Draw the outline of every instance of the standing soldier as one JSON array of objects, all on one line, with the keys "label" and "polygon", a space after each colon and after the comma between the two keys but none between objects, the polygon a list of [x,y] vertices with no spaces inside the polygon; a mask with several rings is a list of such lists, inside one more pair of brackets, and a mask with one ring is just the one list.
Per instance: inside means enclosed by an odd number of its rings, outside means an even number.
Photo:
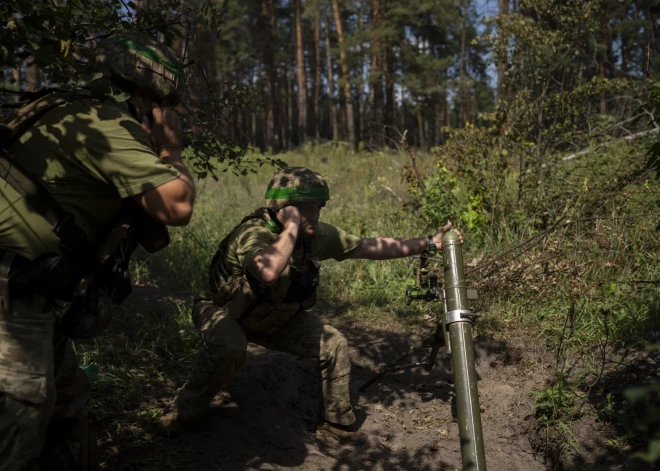
[{"label": "standing soldier", "polygon": [[[195,194],[194,182],[181,159],[182,141],[179,118],[169,106],[176,105],[183,74],[173,51],[158,42],[134,33],[108,39],[99,45],[97,60],[108,80],[133,96],[126,106],[107,99],[94,99],[83,91],[72,92],[45,91],[8,118],[4,126],[0,151],[0,333],[0,471],[63,469],[95,469],[94,441],[88,439],[87,415],[90,408],[89,383],[72,349],[68,336],[91,336],[104,327],[110,319],[109,305],[124,298],[131,289],[127,274],[128,257],[139,243],[154,252],[168,243],[166,225],[186,225],[190,220]],[[72,301],[72,306],[59,321],[55,317],[56,300]]]},{"label": "standing soldier", "polygon": [[417,255],[424,250],[439,248],[444,233],[451,228],[450,223],[432,236],[410,239],[376,237],[362,238],[351,235],[329,224],[319,221],[321,209],[329,198],[329,189],[323,177],[315,171],[301,167],[288,167],[273,176],[266,193],[266,206],[248,216],[221,242],[210,266],[210,291],[201,293],[196,299],[193,309],[193,321],[202,341],[189,377],[175,400],[176,409],[162,417],[159,423],[161,432],[173,435],[202,417],[215,395],[238,371],[246,360],[248,342],[307,358],[316,358],[321,378],[323,400],[322,421],[319,431],[346,443],[361,444],[368,437],[353,427],[355,420],[349,397],[350,362],[347,341],[341,333],[308,311],[315,304],[320,262],[329,259],[340,261],[351,258],[383,260]]}]

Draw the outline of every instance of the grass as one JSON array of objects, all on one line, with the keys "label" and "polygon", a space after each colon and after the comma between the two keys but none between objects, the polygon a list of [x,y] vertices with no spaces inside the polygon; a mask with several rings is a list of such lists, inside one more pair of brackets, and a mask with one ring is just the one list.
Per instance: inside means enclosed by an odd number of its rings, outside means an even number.
[{"label": "grass", "polygon": [[[641,181],[626,186],[613,196],[598,196],[595,190],[607,187],[621,171],[621,166],[605,164],[630,157],[630,150],[613,149],[610,155],[599,155],[597,168],[585,183],[586,164],[576,164],[572,172],[565,168],[555,192],[569,191],[574,200],[570,216],[576,222],[550,234],[538,245],[505,264],[495,275],[483,278],[484,272],[474,272],[471,282],[481,291],[479,332],[512,338],[533,333],[554,357],[551,382],[536,394],[538,426],[561,438],[561,450],[580,450],[570,424],[585,414],[594,413],[616,420],[617,414],[611,409],[622,410],[626,402],[621,387],[610,393],[604,377],[615,378],[616,364],[628,362],[631,351],[638,351],[657,341],[660,330],[658,285],[637,283],[633,280],[658,280],[660,249],[655,232],[657,185]],[[102,435],[105,463],[112,463],[113,447],[118,443],[141,444],[155,440],[148,427],[174,393],[196,351],[197,341],[185,303],[132,301],[121,307],[106,335],[75,345],[83,364],[97,364],[102,372],[94,388],[94,420]],[[351,153],[328,144],[280,156],[286,163],[314,168],[327,178],[332,196],[321,218],[353,234],[366,237],[379,236],[422,237],[436,229],[416,213],[408,183],[400,178],[409,159],[404,155],[388,153]],[[205,286],[208,266],[220,240],[246,215],[263,204],[263,195],[274,168],[264,167],[243,177],[223,173],[217,182],[209,179],[199,183],[194,217],[188,227],[171,229],[172,246],[154,256],[138,255],[131,265],[135,283],[158,288],[161,297],[169,294],[186,299]],[[330,306],[341,306],[338,322],[363,327],[423,333],[433,329],[428,304],[404,305],[404,288],[413,281],[410,259],[383,262],[350,260],[340,264],[329,260],[322,266],[320,295]],[[463,230],[467,262],[473,266],[541,229],[534,209],[527,209],[526,223],[515,225],[504,216],[494,223],[492,232]],[[643,445],[639,432],[622,429],[610,439],[612,446]],[[508,175],[501,199],[517,199],[517,176]],[[429,155],[420,155],[417,162],[424,173],[433,171],[435,159]],[[642,214],[647,218],[617,219]],[[600,204],[595,212],[594,201]]]}]

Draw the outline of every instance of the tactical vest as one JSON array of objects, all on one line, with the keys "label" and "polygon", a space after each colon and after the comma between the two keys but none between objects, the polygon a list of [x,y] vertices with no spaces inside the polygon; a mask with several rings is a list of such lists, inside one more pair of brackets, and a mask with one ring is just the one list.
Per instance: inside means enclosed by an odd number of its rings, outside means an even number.
[{"label": "tactical vest", "polygon": [[312,256],[311,239],[303,239],[302,257],[298,256],[299,251],[295,251],[293,260],[289,263],[280,277],[274,284],[267,286],[257,280],[249,273],[236,277],[228,270],[225,264],[226,254],[230,241],[237,235],[244,223],[254,219],[262,219],[272,232],[279,232],[281,226],[277,223],[273,212],[265,208],[260,208],[242,220],[220,243],[211,263],[209,271],[209,283],[212,291],[205,298],[211,299],[215,304],[224,308],[228,314],[238,321],[246,333],[266,334],[278,330],[299,313],[312,308],[316,301],[316,294],[319,283],[319,261]]}]

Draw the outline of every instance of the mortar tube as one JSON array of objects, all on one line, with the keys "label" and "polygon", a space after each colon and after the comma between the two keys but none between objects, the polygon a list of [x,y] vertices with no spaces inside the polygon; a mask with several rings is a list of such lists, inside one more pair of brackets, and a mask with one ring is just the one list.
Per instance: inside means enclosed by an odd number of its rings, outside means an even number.
[{"label": "mortar tube", "polygon": [[467,292],[465,281],[461,242],[455,231],[448,231],[443,236],[442,243],[446,306],[445,320],[449,330],[455,383],[456,408],[461,446],[462,466],[463,471],[486,471],[486,464],[477,383],[471,325],[473,318],[469,316]]}]

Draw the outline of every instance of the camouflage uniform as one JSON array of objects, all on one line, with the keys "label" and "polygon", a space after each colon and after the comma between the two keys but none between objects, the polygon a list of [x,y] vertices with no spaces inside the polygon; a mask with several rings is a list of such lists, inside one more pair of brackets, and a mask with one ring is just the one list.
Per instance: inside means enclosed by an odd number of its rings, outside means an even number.
[{"label": "camouflage uniform", "polygon": [[[87,447],[87,414],[90,408],[90,383],[78,363],[69,339],[58,330],[52,302],[44,293],[53,285],[52,281],[28,279],[26,285],[30,294],[9,289],[9,280],[19,267],[33,266],[35,261],[51,256],[61,255],[61,242],[52,229],[52,222],[9,183],[4,174],[0,189],[0,290],[0,471],[17,471],[24,469],[68,469],[86,469],[95,462]],[[89,100],[81,96],[52,106],[25,130],[15,124],[57,94],[47,94],[21,108],[7,120],[9,134],[20,131],[7,150],[3,134],[2,151],[8,150],[46,189],[62,208],[74,217],[75,223],[92,241],[103,240],[104,234],[99,233],[123,209],[124,199],[135,196],[179,177],[179,172],[158,159],[147,134],[134,117],[113,102]],[[168,104],[178,103],[178,90],[183,81],[183,71],[176,66],[176,54],[164,45],[141,34],[126,34],[98,42],[96,62],[101,70],[111,73],[102,81],[114,81],[118,77]],[[99,290],[94,290],[86,300],[95,318],[102,319],[105,306]],[[79,322],[66,332],[82,332]]]},{"label": "camouflage uniform", "polygon": [[201,338],[201,344],[188,381],[176,399],[180,419],[187,423],[201,418],[214,397],[231,378],[236,375],[247,359],[247,342],[305,358],[313,358],[317,360],[321,378],[324,418],[328,421],[344,425],[351,425],[355,420],[349,398],[350,362],[346,338],[336,329],[324,323],[314,314],[303,312],[297,315],[280,329],[268,334],[249,333],[221,307],[208,300],[197,298],[193,310],[194,325]]},{"label": "camouflage uniform", "polygon": [[[40,295],[34,295],[30,298],[15,298],[1,297],[0,318],[0,398],[0,471],[13,471],[22,469],[25,465],[37,459],[44,443],[47,426],[51,420],[84,419],[90,408],[90,386],[86,376],[78,366],[78,361],[68,339],[54,330],[54,315]],[[80,447],[80,442],[70,441],[66,444],[72,448]],[[73,457],[78,455],[72,450]]]},{"label": "camouflage uniform", "polygon": [[[328,199],[327,185],[321,176],[309,169],[294,167],[285,169],[274,176],[267,193],[267,208],[262,208],[246,218],[222,241],[210,268],[210,292],[201,293],[196,299],[193,309],[193,321],[202,341],[189,378],[175,400],[181,421],[189,422],[201,417],[217,392],[235,375],[246,361],[248,342],[301,357],[317,359],[321,379],[324,419],[335,424],[349,425],[356,421],[349,399],[350,361],[346,339],[338,330],[322,322],[315,314],[307,312],[315,303],[320,261],[330,258],[341,260],[352,257],[359,251],[362,241],[359,237],[351,236],[328,224],[320,223],[316,235],[309,240],[303,240],[294,252],[288,266],[274,285],[264,287],[245,270],[246,264],[256,253],[274,242],[280,229],[274,211],[298,201],[324,201]],[[315,281],[310,284],[303,281],[306,277]],[[274,193],[270,188],[286,190]]]}]

